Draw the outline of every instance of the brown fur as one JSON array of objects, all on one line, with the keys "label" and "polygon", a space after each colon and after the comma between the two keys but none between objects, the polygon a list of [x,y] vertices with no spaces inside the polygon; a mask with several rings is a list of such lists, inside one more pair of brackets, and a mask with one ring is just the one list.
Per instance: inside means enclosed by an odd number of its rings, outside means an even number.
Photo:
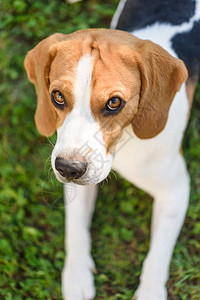
[{"label": "brown fur", "polygon": [[133,129],[137,136],[143,139],[153,137],[160,133],[164,128],[166,124],[171,103],[177,91],[179,91],[183,82],[187,79],[187,69],[182,61],[173,57],[165,50],[149,41],[145,41],[140,51],[140,57],[138,57],[138,63],[141,75],[141,79],[142,83],[140,103],[138,112],[134,118],[133,123]]},{"label": "brown fur", "polygon": [[[155,136],[162,131],[165,126],[168,116],[169,109],[176,92],[180,89],[182,83],[186,80],[187,72],[183,62],[173,57],[159,46],[149,41],[144,41],[137,38],[128,33],[116,30],[100,29],[90,29],[81,31],[68,35],[56,34],[41,42],[32,50],[28,54],[25,61],[25,65],[30,81],[34,83],[38,98],[38,104],[35,118],[37,127],[41,134],[48,136],[53,134],[54,130],[62,125],[67,114],[73,109],[74,101],[73,91],[75,78],[76,67],[81,56],[88,54],[92,54],[94,58],[94,64],[92,78],[91,107],[92,113],[94,117],[100,125],[103,135],[107,151],[112,151],[113,147],[120,136],[124,127],[132,123],[133,129],[136,135],[142,139],[151,138]],[[103,117],[102,110],[111,96],[118,96],[125,100],[126,104],[122,111],[117,114]],[[57,89],[64,95],[68,105],[64,111],[55,108],[50,99],[50,90]]]},{"label": "brown fur", "polygon": [[48,79],[52,60],[54,59],[55,53],[51,53],[50,50],[51,46],[57,43],[61,35],[53,35],[39,43],[33,50],[29,51],[25,59],[24,65],[28,75],[29,80],[35,85],[35,87],[38,99],[36,112],[35,116],[35,120],[38,130],[42,135],[49,136],[53,134],[55,130],[56,118],[56,113],[50,99],[48,88]]}]

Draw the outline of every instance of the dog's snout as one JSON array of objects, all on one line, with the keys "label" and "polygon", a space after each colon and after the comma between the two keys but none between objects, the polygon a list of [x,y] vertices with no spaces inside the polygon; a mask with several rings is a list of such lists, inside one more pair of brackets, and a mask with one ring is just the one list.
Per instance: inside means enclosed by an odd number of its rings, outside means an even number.
[{"label": "dog's snout", "polygon": [[58,157],[57,157],[55,161],[55,167],[56,169],[60,174],[62,176],[69,180],[81,178],[80,177],[86,172],[87,168],[87,163],[85,162],[79,161],[75,161],[71,159],[66,159]]}]

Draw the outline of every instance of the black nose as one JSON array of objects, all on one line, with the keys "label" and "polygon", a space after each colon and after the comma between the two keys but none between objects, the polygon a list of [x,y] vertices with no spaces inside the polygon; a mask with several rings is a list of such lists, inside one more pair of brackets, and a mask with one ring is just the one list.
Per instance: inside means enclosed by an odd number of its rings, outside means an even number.
[{"label": "black nose", "polygon": [[73,179],[77,179],[81,177],[85,172],[87,168],[87,163],[79,161],[73,161],[72,159],[68,159],[68,160],[58,157],[57,157],[55,161],[55,167],[56,169],[60,174],[62,176],[69,180]]}]

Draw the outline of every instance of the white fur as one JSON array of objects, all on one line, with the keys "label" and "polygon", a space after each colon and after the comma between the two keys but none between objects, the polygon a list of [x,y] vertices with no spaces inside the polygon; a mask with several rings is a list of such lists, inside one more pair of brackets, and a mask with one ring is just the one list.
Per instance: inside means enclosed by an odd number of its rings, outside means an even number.
[{"label": "white fur", "polygon": [[95,265],[90,254],[91,244],[91,240],[89,231],[92,213],[94,209],[95,199],[96,198],[97,186],[87,186],[73,185],[76,190],[75,199],[69,203],[67,196],[67,190],[69,184],[65,184],[65,193],[66,215],[66,235],[65,244],[67,256],[62,274],[62,292],[64,299],[75,300],[86,300],[93,299],[95,295],[95,289],[92,271],[95,271]]},{"label": "white fur", "polygon": [[111,29],[115,29],[117,25],[118,21],[118,20],[125,5],[127,1],[128,0],[121,0],[113,17],[111,23],[110,27]]},{"label": "white fur", "polygon": [[62,126],[57,131],[57,139],[56,144],[52,153],[51,162],[52,160],[52,166],[58,180],[65,183],[67,181],[55,170],[55,159],[59,156],[66,157],[76,154],[85,157],[88,163],[88,168],[85,174],[80,179],[76,179],[74,183],[81,184],[95,184],[101,181],[107,176],[110,171],[113,157],[109,154],[107,155],[99,125],[94,119],[92,115],[90,105],[91,83],[91,79],[93,67],[93,63],[92,56],[88,54],[82,57],[79,62],[76,71],[76,77],[74,89],[75,103],[73,110],[67,116]]}]

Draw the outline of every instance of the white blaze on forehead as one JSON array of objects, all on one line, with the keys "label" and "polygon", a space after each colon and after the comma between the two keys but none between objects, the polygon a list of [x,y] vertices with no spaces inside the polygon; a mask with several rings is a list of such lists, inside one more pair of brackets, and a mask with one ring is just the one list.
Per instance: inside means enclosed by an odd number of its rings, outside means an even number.
[{"label": "white blaze on forehead", "polygon": [[59,144],[60,151],[64,153],[73,152],[74,149],[81,149],[85,142],[90,142],[91,148],[95,148],[97,141],[94,137],[96,132],[100,131],[99,125],[93,117],[92,114],[90,105],[92,84],[91,83],[93,67],[93,57],[89,54],[81,57],[76,67],[75,72],[75,79],[74,88],[73,92],[75,100],[74,106],[72,110],[66,117],[64,122],[61,127],[57,131],[58,133],[57,144]]},{"label": "white blaze on forehead", "polygon": [[92,119],[90,107],[91,87],[91,82],[93,67],[93,59],[91,55],[87,54],[81,58],[78,64],[76,72],[76,77],[74,90],[75,100],[75,105],[74,109],[83,115],[88,117],[89,115]]}]

